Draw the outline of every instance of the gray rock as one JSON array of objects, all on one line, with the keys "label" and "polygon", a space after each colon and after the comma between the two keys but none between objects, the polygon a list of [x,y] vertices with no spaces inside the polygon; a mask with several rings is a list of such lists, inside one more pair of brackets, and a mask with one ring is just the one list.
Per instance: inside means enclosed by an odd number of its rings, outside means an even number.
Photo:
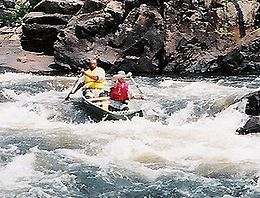
[{"label": "gray rock", "polygon": [[36,5],[33,9],[34,12],[43,12],[52,14],[57,13],[65,14],[69,14],[73,15],[77,13],[81,8],[82,7],[84,2],[81,0],[42,0],[41,2]]},{"label": "gray rock", "polygon": [[[28,15],[24,20],[25,24],[22,39],[24,49],[49,53],[54,53],[57,68],[71,69],[75,72],[78,67],[85,66],[89,59],[94,56],[99,57],[99,63],[109,72],[114,72],[121,69],[127,71],[152,74],[157,73],[190,74],[221,74],[260,73],[259,52],[259,29],[252,34],[248,34],[242,39],[240,38],[242,29],[247,27],[247,32],[251,31],[256,25],[257,17],[253,21],[252,16],[257,16],[257,7],[260,3],[249,1],[242,2],[245,6],[241,9],[241,2],[229,2],[228,6],[231,10],[227,9],[223,13],[223,2],[219,0],[213,1],[191,0],[193,1],[171,0],[162,1],[156,0],[89,0],[85,1],[75,0],[43,0],[34,9],[43,13]],[[226,17],[230,17],[230,24],[226,21]],[[49,39],[43,31],[49,34]],[[42,47],[44,41],[46,48]],[[251,15],[246,14],[249,10]],[[249,19],[244,16],[249,16]]]}]

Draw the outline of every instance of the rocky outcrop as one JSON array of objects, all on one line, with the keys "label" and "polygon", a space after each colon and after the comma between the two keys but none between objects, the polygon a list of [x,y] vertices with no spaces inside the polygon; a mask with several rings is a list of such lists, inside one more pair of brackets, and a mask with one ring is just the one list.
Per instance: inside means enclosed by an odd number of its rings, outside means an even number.
[{"label": "rocky outcrop", "polygon": [[[124,20],[124,14],[123,3],[116,1],[111,1],[103,8],[104,4],[96,4],[96,8],[85,5],[83,11],[71,20],[66,30],[61,34],[54,46],[55,50],[55,58],[56,64],[75,70],[79,67],[83,67],[88,65],[88,59],[95,56],[99,58],[99,65],[112,72],[119,69],[127,71],[131,71],[141,73],[155,73],[159,68],[159,63],[157,55],[163,48],[163,19],[157,10],[144,4],[130,11],[126,18]],[[92,12],[86,8],[90,8],[95,11]]]},{"label": "rocky outcrop", "polygon": [[260,118],[255,116],[254,117],[250,117],[247,121],[245,125],[237,130],[237,133],[240,135],[245,135],[249,134],[260,133]]},{"label": "rocky outcrop", "polygon": [[260,71],[260,30],[256,30],[242,39],[237,45],[233,46],[231,46],[223,56],[219,56],[218,59],[219,65],[219,69],[222,71],[227,71],[227,73],[231,73],[233,72],[243,74],[247,74],[259,73]]},{"label": "rocky outcrop", "polygon": [[63,31],[66,27],[70,18],[79,11],[83,4],[83,2],[79,0],[44,0],[35,6],[32,12],[24,17],[23,34],[21,38],[21,44],[24,50],[32,51],[37,52],[42,52],[49,55],[53,55],[54,47],[53,49],[54,43],[57,39],[57,35]]},{"label": "rocky outcrop", "polygon": [[124,22],[121,26],[119,30],[115,34],[115,38],[113,44],[114,48],[120,49],[120,53],[122,61],[118,62],[117,67],[121,70],[132,71],[144,73],[154,73],[160,69],[160,64],[159,53],[163,50],[164,28],[164,24],[163,19],[160,14],[157,10],[150,7],[143,3],[139,8],[133,9],[127,16]]},{"label": "rocky outcrop", "polygon": [[[225,5],[222,1],[209,1],[205,2],[201,1],[197,1],[192,3],[180,1],[168,1],[165,8],[166,36],[165,46],[167,64],[164,70],[166,72],[179,73],[197,73],[226,74],[237,73],[243,65],[237,65],[232,67],[226,66],[226,57],[230,55],[227,53],[235,53],[236,49],[233,48],[234,52],[230,48],[235,43],[240,42],[242,32],[244,28],[248,29],[252,28],[253,23],[251,19],[255,16],[250,16],[249,12],[255,13],[258,5],[254,2],[238,1],[240,2],[231,1]],[[247,14],[247,18],[243,18],[243,24],[239,18],[241,16],[241,12]],[[231,57],[232,61],[236,61],[237,57]],[[259,73],[259,69],[254,71]]]},{"label": "rocky outcrop", "polygon": [[[90,0],[86,1],[68,0],[44,0],[35,7],[34,11],[43,12],[42,18],[33,19],[30,15],[26,17],[22,42],[24,49],[54,54],[55,62],[51,67],[61,69],[67,69],[75,71],[80,67],[84,67],[93,56],[98,57],[100,66],[104,67],[109,72],[113,72],[118,69],[138,73],[146,73],[150,74],[159,73],[187,74],[194,73],[216,74],[255,73],[259,73],[259,44],[258,29],[251,33],[257,26],[260,2],[246,0],[218,1],[219,0],[197,1],[166,0],[162,1],[154,0],[150,1],[138,0]],[[42,32],[48,32],[49,37]],[[45,43],[44,50],[41,43]],[[47,21],[48,17],[53,19]],[[56,24],[51,23],[56,20]]]},{"label": "rocky outcrop", "polygon": [[237,130],[237,133],[241,135],[244,135],[252,133],[260,133],[260,95],[260,91],[257,92],[250,94],[251,95],[247,97],[247,103],[245,109],[245,113],[250,116],[249,117],[245,125]]},{"label": "rocky outcrop", "polygon": [[43,0],[35,6],[33,10],[35,12],[42,12],[52,14],[59,13],[61,14],[74,15],[80,10],[83,4],[83,1],[81,0]]},{"label": "rocky outcrop", "polygon": [[53,47],[54,43],[57,39],[57,35],[65,28],[68,22],[68,20],[72,17],[69,15],[65,15],[56,13],[54,14],[48,14],[40,12],[32,12],[27,15],[24,19],[25,24],[23,27],[23,35],[21,38],[21,44],[24,50],[32,51],[37,52],[43,52],[46,54],[52,55],[54,50]]}]

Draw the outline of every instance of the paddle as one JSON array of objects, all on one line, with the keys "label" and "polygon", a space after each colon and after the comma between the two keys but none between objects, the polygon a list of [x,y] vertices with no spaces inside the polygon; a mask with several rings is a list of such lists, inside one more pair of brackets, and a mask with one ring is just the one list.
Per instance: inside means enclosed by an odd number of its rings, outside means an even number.
[{"label": "paddle", "polygon": [[143,93],[141,89],[140,89],[138,85],[131,76],[130,78],[131,80],[137,88],[142,95],[143,95]]},{"label": "paddle", "polygon": [[[142,95],[144,95],[144,94],[138,85],[132,77],[132,73],[131,72],[127,72],[129,73],[125,76],[127,77],[131,78],[130,79],[137,88]],[[142,96],[142,98],[143,98],[143,97]]]},{"label": "paddle", "polygon": [[69,100],[71,94],[73,94],[83,86],[81,82],[80,81],[80,80],[82,76],[81,74],[74,83],[72,88],[68,94],[67,95],[65,99],[65,100]]}]

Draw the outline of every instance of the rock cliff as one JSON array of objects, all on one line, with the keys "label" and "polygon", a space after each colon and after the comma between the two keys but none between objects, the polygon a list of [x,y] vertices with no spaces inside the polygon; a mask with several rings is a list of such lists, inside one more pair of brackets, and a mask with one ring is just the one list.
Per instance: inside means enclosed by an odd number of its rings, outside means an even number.
[{"label": "rock cliff", "polygon": [[38,52],[43,52],[50,55],[54,55],[54,63],[50,66],[55,69],[77,71],[79,67],[86,67],[90,59],[95,56],[99,59],[99,64],[109,72],[114,72],[120,69],[140,74],[154,74],[158,73],[185,74],[229,74],[260,73],[259,50],[260,44],[259,33],[259,21],[260,5],[259,1],[239,0],[228,0],[224,1],[216,0],[166,0],[162,1],[156,0],[146,1],[142,0],[43,0],[33,8],[33,11],[24,18],[23,33],[21,40],[23,49]]}]

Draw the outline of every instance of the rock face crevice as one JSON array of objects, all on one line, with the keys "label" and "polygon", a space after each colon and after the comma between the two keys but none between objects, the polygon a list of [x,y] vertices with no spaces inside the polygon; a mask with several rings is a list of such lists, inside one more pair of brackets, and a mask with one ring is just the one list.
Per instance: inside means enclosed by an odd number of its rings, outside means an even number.
[{"label": "rock face crevice", "polygon": [[150,1],[136,0],[43,0],[24,18],[23,35],[21,42],[24,49],[31,51],[43,52],[54,55],[55,64],[51,64],[53,68],[76,71],[80,67],[86,67],[90,58],[96,56],[99,60],[99,64],[109,72],[120,70],[130,71],[134,73],[143,74],[168,73],[177,74],[233,74],[260,73],[259,60],[259,32],[258,28],[260,2],[245,0],[220,1],[218,0],[196,1],[167,0],[163,1],[154,0]]}]

